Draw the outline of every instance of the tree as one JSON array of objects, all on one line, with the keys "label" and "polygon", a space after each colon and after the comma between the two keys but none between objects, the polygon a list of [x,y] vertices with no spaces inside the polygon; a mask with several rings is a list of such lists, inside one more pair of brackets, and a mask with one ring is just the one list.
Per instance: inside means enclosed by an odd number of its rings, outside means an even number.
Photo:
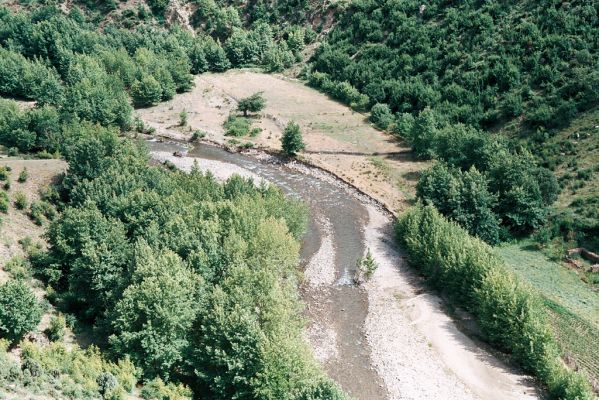
[{"label": "tree", "polygon": [[124,226],[122,222],[114,218],[104,216],[94,205],[89,203],[81,208],[68,207],[56,221],[52,223],[48,231],[48,239],[50,246],[50,253],[53,263],[47,267],[47,274],[52,276],[55,284],[67,286],[70,300],[78,307],[84,316],[92,320],[98,317],[108,308],[113,307],[129,280],[126,273],[130,258],[130,248],[126,238]]},{"label": "tree", "polygon": [[393,121],[393,115],[388,105],[378,103],[373,106],[371,110],[370,121],[374,123],[379,129],[386,130],[390,126]]},{"label": "tree", "polygon": [[112,373],[108,372],[102,372],[96,379],[96,383],[98,387],[99,392],[103,398],[107,399],[113,390],[114,391],[118,386],[118,381]]},{"label": "tree", "polygon": [[458,223],[471,234],[475,235],[491,244],[497,243],[499,239],[499,221],[493,210],[497,198],[489,192],[487,182],[484,176],[473,167],[468,171],[463,172],[458,169],[449,167],[440,161],[432,168],[423,173],[417,185],[417,196],[426,203],[432,204],[444,215]]},{"label": "tree", "polygon": [[144,74],[141,79],[134,82],[131,89],[131,93],[134,103],[138,106],[144,107],[145,106],[152,106],[157,104],[160,102],[163,95],[163,90],[159,82],[152,76],[148,74]]},{"label": "tree", "polygon": [[117,304],[111,318],[115,334],[108,339],[116,354],[128,354],[133,362],[144,370],[146,376],[153,377],[159,376],[167,380],[173,370],[183,359],[183,352],[188,346],[188,334],[195,317],[201,284],[199,276],[192,272],[175,253],[170,252],[156,253],[143,241],[137,245],[132,283],[124,292]]},{"label": "tree", "polygon": [[237,110],[243,112],[246,117],[249,111],[253,113],[258,112],[264,109],[266,105],[266,101],[263,96],[263,92],[258,92],[246,98],[241,99],[238,104]]},{"label": "tree", "polygon": [[13,341],[20,339],[26,333],[35,329],[41,319],[42,310],[33,292],[22,281],[10,281],[0,285],[0,337]]},{"label": "tree", "polygon": [[291,120],[285,128],[283,135],[281,139],[283,152],[287,155],[292,157],[297,155],[297,153],[305,148],[305,145],[303,141],[302,136],[299,125]]}]

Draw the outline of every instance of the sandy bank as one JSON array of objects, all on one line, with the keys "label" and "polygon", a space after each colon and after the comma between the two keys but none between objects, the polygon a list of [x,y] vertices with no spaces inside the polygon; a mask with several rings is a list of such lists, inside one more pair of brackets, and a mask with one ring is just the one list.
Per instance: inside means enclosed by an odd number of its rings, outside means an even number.
[{"label": "sandy bank", "polygon": [[368,292],[369,310],[365,328],[372,351],[373,363],[388,387],[393,399],[445,399],[526,400],[539,398],[529,377],[514,373],[503,363],[484,350],[460,331],[455,323],[442,309],[442,302],[437,296],[425,293],[420,295],[416,278],[403,259],[392,241],[391,222],[388,217],[372,206],[367,206],[370,219],[365,231],[366,245],[370,248],[379,267],[372,278],[365,286]]}]

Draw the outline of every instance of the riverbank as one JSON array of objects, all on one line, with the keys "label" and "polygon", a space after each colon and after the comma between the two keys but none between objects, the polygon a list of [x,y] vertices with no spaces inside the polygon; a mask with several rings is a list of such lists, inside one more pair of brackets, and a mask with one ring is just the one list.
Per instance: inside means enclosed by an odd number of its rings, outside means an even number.
[{"label": "riverbank", "polygon": [[[333,226],[348,217],[342,215],[314,214],[312,222],[316,227],[318,239],[303,262],[305,269],[304,296],[308,306],[309,324],[306,335],[315,355],[333,379],[337,379],[348,392],[359,399],[535,399],[537,395],[531,378],[515,372],[461,332],[456,322],[445,313],[441,299],[425,291],[418,278],[408,266],[394,242],[391,233],[392,215],[375,201],[323,171],[298,162],[286,163],[260,151],[252,151],[250,155],[258,163],[270,164],[301,175],[282,183],[290,189],[289,184],[303,176],[313,178],[338,188],[343,193],[337,197],[350,196],[356,199],[365,211],[358,224],[347,228],[360,230],[361,249],[369,248],[379,267],[370,281],[361,287],[347,285],[347,272],[339,269],[349,261],[340,262],[340,241],[344,232],[336,232]],[[240,165],[212,160],[197,160],[200,170],[214,170],[222,179],[243,169],[245,175],[270,181],[265,175],[272,174],[244,161]],[[167,160],[184,169],[190,169],[194,162],[193,158],[181,158],[164,151],[159,154],[160,160]],[[351,382],[363,382],[371,369],[377,384],[366,387]],[[363,315],[361,326],[352,328],[356,320],[345,321],[348,314]],[[369,366],[360,373],[356,360],[367,360]],[[349,335],[345,330],[358,330]],[[227,159],[234,160],[235,154],[231,154]],[[323,194],[323,202],[329,196]],[[347,303],[357,300],[353,305]]]},{"label": "riverbank", "polygon": [[[358,113],[299,82],[272,75],[245,70],[233,70],[221,74],[207,73],[196,77],[193,91],[177,95],[174,99],[150,108],[136,110],[142,120],[160,136],[183,141],[190,140],[194,131],[199,130],[205,134],[205,140],[221,145],[227,145],[231,138],[226,136],[222,124],[237,105],[237,100],[257,92],[263,92],[267,106],[261,113],[250,118],[253,126],[262,129],[256,137],[234,138],[242,144],[250,142],[257,148],[269,151],[279,151],[282,132],[286,124],[292,120],[300,125],[307,148],[299,155],[304,162],[326,170],[377,200],[394,213],[400,212],[410,205],[415,195],[415,185],[420,171],[427,167],[428,163],[415,160],[406,146],[394,136],[377,130],[368,123],[365,115]],[[187,112],[187,126],[181,127],[179,122],[181,111]]]}]

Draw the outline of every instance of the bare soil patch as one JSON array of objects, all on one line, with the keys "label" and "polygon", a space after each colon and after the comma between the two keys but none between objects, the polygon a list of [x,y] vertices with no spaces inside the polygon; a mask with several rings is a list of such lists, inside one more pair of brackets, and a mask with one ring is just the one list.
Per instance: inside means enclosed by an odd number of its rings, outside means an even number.
[{"label": "bare soil patch", "polygon": [[[11,201],[7,215],[2,215],[3,221],[0,227],[0,266],[4,264],[7,260],[16,255],[23,255],[19,240],[29,237],[35,242],[40,242],[45,227],[36,225],[27,215],[27,210],[17,210],[14,206],[14,197],[17,192],[24,192],[30,205],[32,201],[39,200],[39,192],[41,188],[49,185],[58,175],[66,170],[66,163],[61,160],[27,160],[6,158],[0,160],[0,166],[8,166],[12,168],[9,179],[11,186],[7,193]],[[23,184],[17,181],[19,174],[26,167],[30,176]],[[0,267],[0,280],[2,280],[3,271]]]}]

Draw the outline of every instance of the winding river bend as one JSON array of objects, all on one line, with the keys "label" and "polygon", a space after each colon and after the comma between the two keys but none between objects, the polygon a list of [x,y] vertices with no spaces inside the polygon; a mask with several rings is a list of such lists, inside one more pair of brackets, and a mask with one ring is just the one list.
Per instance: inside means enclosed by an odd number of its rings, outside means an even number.
[{"label": "winding river bend", "polygon": [[[359,400],[398,399],[533,399],[538,395],[529,378],[511,370],[460,331],[453,320],[444,312],[441,300],[423,289],[418,278],[409,270],[392,241],[391,218],[371,201],[324,172],[295,163],[282,164],[268,155],[260,157],[228,152],[215,146],[199,145],[182,158],[174,157],[172,153],[182,149],[182,145],[174,142],[148,142],[152,157],[159,161],[169,160],[182,169],[190,169],[195,159],[202,170],[211,170],[219,179],[237,173],[278,185],[287,195],[302,199],[310,208],[310,222],[303,240],[301,256],[305,279],[302,289],[308,322],[307,337],[315,355],[331,378],[338,382],[347,393]],[[356,262],[365,252],[368,246],[380,267],[369,282],[360,287],[353,284]]]}]

